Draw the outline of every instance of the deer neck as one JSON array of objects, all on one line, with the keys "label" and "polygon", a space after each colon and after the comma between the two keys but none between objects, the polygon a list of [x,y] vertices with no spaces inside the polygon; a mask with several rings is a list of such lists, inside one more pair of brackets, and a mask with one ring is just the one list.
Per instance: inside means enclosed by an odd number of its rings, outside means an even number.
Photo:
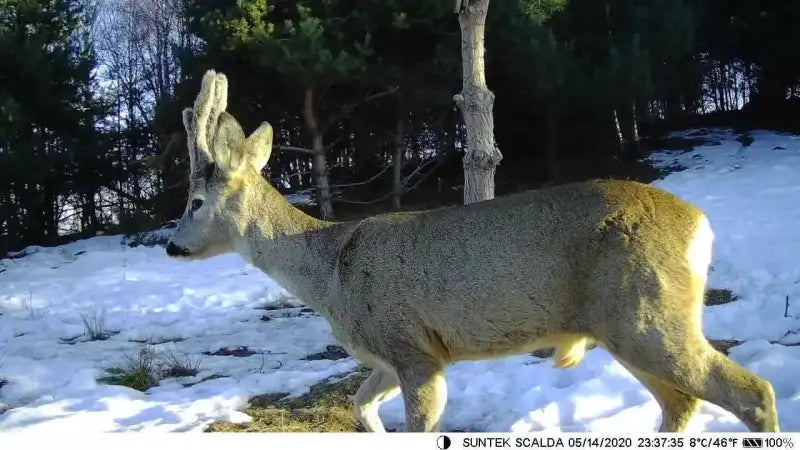
[{"label": "deer neck", "polygon": [[329,284],[334,268],[345,224],[319,220],[308,215],[293,206],[275,189],[259,176],[260,180],[247,183],[247,188],[242,191],[241,206],[245,220],[239,226],[238,241],[235,246],[237,251],[249,262],[260,269],[287,291],[296,296],[306,304],[316,309],[326,300]]}]

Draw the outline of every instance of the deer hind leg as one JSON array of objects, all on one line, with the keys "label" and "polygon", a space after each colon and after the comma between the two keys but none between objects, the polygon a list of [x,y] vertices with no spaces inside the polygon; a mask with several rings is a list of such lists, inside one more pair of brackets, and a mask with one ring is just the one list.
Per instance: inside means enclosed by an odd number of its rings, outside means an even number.
[{"label": "deer hind leg", "polygon": [[381,403],[389,400],[397,395],[400,391],[397,377],[393,374],[384,369],[374,369],[370,375],[361,385],[355,395],[354,402],[355,415],[358,420],[368,432],[384,432],[386,431],[380,418],[378,412]]},{"label": "deer hind leg", "polygon": [[658,432],[680,432],[685,430],[693,416],[695,415],[700,405],[700,399],[680,391],[653,376],[639,370],[633,368],[629,365],[620,361],[652,394],[661,408],[662,412],[662,420]]},{"label": "deer hind leg", "polygon": [[430,432],[439,430],[440,418],[445,408],[447,391],[444,375],[444,367],[441,363],[425,360],[412,362],[407,362],[397,371],[404,400],[406,421],[405,430],[409,432]]},{"label": "deer hind leg", "polygon": [[[630,336],[617,335],[607,344],[611,352],[637,373],[645,374],[645,385],[653,391],[655,396],[666,404],[666,400],[674,402],[680,397],[669,393],[664,398],[665,386],[686,394],[688,398],[697,397],[722,407],[737,416],[751,431],[774,432],[779,431],[774,392],[770,383],[741,367],[711,347],[702,334],[693,330],[687,335],[680,335],[680,327],[671,327],[670,332],[656,331],[639,331]],[[670,410],[666,420],[675,420],[671,415],[675,414],[687,420],[691,416],[688,412],[688,402],[682,406],[679,400]]]},{"label": "deer hind leg", "polygon": [[710,372],[704,398],[732,412],[744,422],[751,431],[780,432],[773,388],[769,382],[745,369],[709,346]]}]

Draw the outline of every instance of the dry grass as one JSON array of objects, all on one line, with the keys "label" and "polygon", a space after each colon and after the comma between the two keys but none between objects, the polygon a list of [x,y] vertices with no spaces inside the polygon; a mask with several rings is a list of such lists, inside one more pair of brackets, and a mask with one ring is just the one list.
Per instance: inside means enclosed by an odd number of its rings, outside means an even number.
[{"label": "dry grass", "polygon": [[23,306],[26,311],[29,320],[38,320],[46,316],[49,312],[44,308],[35,306],[32,295],[32,291],[29,291],[29,297],[23,301]]},{"label": "dry grass", "polygon": [[159,380],[159,356],[153,346],[144,345],[136,353],[126,355],[123,362],[122,367],[105,369],[108,375],[97,380],[103,383],[127,386],[140,391],[145,391],[157,385]]},{"label": "dry grass", "polygon": [[107,329],[105,317],[102,311],[94,313],[92,316],[82,314],[81,318],[84,325],[84,334],[89,341],[103,341],[108,339],[113,334]]},{"label": "dry grass", "polygon": [[210,432],[346,432],[363,431],[353,416],[351,399],[364,379],[369,373],[369,369],[361,369],[356,373],[338,382],[330,383],[324,381],[312,386],[307,394],[296,398],[286,399],[284,394],[266,394],[252,398],[249,406],[244,412],[253,418],[247,424],[236,424],[228,422],[220,422],[210,425],[205,431]]},{"label": "dry grass", "polygon": [[179,355],[173,352],[169,352],[164,355],[161,370],[161,377],[166,378],[175,378],[196,376],[199,372],[203,361],[203,355],[189,355],[185,354]]},{"label": "dry grass", "polygon": [[[141,391],[145,391],[159,384],[160,380],[167,378],[195,377],[200,371],[203,359],[202,355],[179,354],[169,351],[158,350],[156,346],[149,344],[143,344],[136,353],[126,354],[120,367],[106,368],[107,375],[98,379],[99,382],[126,386]],[[212,376],[205,379],[211,379]]]}]

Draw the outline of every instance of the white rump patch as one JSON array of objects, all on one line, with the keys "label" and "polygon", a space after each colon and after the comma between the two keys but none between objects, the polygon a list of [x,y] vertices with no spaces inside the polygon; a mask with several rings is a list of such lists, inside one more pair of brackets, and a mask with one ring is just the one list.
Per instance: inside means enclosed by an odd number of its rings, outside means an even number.
[{"label": "white rump patch", "polygon": [[714,236],[709,220],[705,214],[700,214],[694,236],[688,248],[687,257],[690,267],[694,275],[700,279],[705,281],[707,277],[708,269],[711,262]]}]

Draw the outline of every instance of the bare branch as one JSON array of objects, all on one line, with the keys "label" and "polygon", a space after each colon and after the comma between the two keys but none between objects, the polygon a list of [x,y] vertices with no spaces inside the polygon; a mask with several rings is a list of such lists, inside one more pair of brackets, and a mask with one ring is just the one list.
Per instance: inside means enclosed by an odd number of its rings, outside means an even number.
[{"label": "bare branch", "polygon": [[294,146],[278,145],[274,145],[272,150],[278,150],[298,152],[312,155],[317,153],[316,151],[311,149],[300,147]]},{"label": "bare branch", "polygon": [[298,181],[302,176],[306,175],[310,175],[314,172],[310,171],[312,170],[302,171],[299,170],[294,172],[283,174],[278,178],[270,177],[269,181],[274,184],[278,184],[282,183],[287,180],[291,180],[292,177],[298,177]]},{"label": "bare branch", "polygon": [[419,177],[416,183],[408,187],[404,185],[410,180],[410,177],[407,177],[402,184],[404,184],[403,193],[405,193],[414,190],[420,184],[425,180],[432,174],[442,165],[446,158],[442,156],[432,159],[437,161],[431,170]]},{"label": "bare branch", "polygon": [[355,186],[364,185],[369,183],[373,181],[388,170],[392,165],[387,165],[380,171],[368,179],[361,182],[349,183],[344,184],[332,185],[331,188],[351,187]]},{"label": "bare branch", "polygon": [[412,173],[405,177],[406,180],[410,180],[415,174],[421,171],[426,167],[435,162],[439,161],[439,165],[442,162],[438,160],[444,160],[444,158],[441,154],[437,157],[428,159],[417,167]]},{"label": "bare branch", "polygon": [[[405,177],[401,183],[402,193],[404,194],[413,190],[439,168],[446,159],[443,153],[435,158],[431,158],[422,164],[409,175]],[[395,193],[391,192],[375,199],[365,201],[353,200],[342,198],[334,198],[333,200],[337,202],[350,204],[365,205],[373,204],[387,199]],[[365,184],[373,180],[392,166],[388,165],[380,172],[364,182],[332,186],[333,187],[347,187]],[[408,185],[414,175],[420,173],[422,169],[432,165],[434,166],[426,173],[423,173],[413,185],[409,186]]]},{"label": "bare branch", "polygon": [[344,203],[352,204],[367,205],[377,203],[386,199],[390,197],[394,193],[390,193],[375,199],[367,201],[362,201],[350,200],[342,198],[334,198],[333,200],[337,202]]},{"label": "bare branch", "polygon": [[[298,177],[299,180],[301,176],[306,175],[313,174],[313,170],[298,170],[293,172],[281,174],[278,178],[273,177],[269,177],[270,181],[276,184],[280,183],[284,181],[284,179],[290,179],[293,177]],[[328,172],[331,169],[339,167],[343,167],[348,160],[352,155],[353,151],[352,150],[341,158],[341,161],[335,164],[328,167]],[[278,148],[281,146],[275,146],[272,148]],[[304,150],[309,150],[307,149],[301,149]]]},{"label": "bare branch", "polygon": [[355,109],[365,104],[386,96],[390,95],[398,91],[399,86],[394,86],[384,91],[369,95],[356,102],[346,105],[337,113],[332,115],[323,123],[322,130],[325,130],[329,127],[345,117],[349,116]]},{"label": "bare branch", "polygon": [[147,200],[142,198],[137,197],[109,184],[106,184],[103,186],[121,197],[130,201],[140,207],[145,206]]},{"label": "bare branch", "polygon": [[[161,169],[168,158],[174,153],[176,149],[180,148],[181,133],[173,132],[169,136],[162,152],[150,157],[146,157],[144,160],[144,165],[151,169]],[[181,159],[188,159],[188,154],[184,154]]]}]

